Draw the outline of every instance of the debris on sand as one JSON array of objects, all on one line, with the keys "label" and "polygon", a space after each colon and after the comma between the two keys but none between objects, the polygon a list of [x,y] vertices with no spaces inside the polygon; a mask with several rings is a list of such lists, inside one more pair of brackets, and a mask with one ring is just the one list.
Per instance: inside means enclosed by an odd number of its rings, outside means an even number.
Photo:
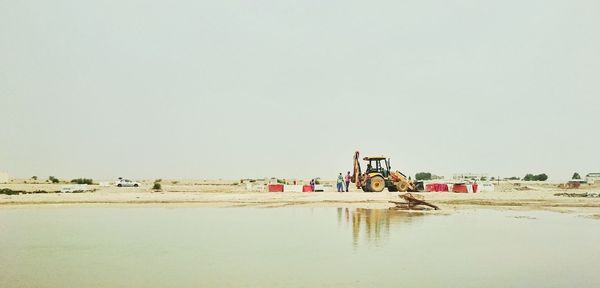
[{"label": "debris on sand", "polygon": [[396,205],[396,207],[394,208],[413,210],[422,210],[425,208],[423,207],[416,207],[421,205],[423,206],[427,206],[432,208],[435,210],[439,210],[441,209],[437,206],[424,201],[424,197],[420,195],[414,195],[410,193],[404,193],[406,194],[398,195],[401,199],[402,199],[406,201],[407,202],[391,201],[387,201]]},{"label": "debris on sand", "polygon": [[579,181],[570,181],[566,183],[562,183],[557,186],[558,188],[563,189],[576,189],[580,188],[581,184],[581,182]]},{"label": "debris on sand", "polygon": [[575,197],[594,198],[599,198],[600,196],[600,192],[587,192],[583,193],[558,193],[554,194],[554,196],[558,196]]}]

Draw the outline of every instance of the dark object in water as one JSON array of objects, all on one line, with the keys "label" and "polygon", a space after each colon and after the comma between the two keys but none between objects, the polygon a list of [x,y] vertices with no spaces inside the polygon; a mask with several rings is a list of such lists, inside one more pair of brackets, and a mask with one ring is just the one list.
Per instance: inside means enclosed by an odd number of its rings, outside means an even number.
[{"label": "dark object in water", "polygon": [[421,210],[422,207],[416,207],[420,205],[431,207],[435,210],[439,210],[441,209],[437,206],[432,204],[425,201],[424,202],[423,196],[419,195],[413,195],[410,193],[405,193],[407,194],[397,195],[402,199],[406,201],[407,202],[391,201],[387,201],[394,204],[395,204],[397,209],[398,208],[412,210]]}]

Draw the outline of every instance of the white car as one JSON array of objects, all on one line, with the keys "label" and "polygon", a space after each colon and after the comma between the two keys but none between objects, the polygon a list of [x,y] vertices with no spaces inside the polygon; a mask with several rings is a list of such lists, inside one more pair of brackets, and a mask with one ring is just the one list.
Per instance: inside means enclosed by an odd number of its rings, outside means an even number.
[{"label": "white car", "polygon": [[118,187],[139,187],[140,185],[139,183],[128,179],[120,179],[116,181],[115,185]]}]

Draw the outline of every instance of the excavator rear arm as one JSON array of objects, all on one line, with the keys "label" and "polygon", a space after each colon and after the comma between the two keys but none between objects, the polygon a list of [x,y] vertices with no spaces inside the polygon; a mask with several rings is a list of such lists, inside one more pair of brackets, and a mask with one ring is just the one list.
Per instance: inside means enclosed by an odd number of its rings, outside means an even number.
[{"label": "excavator rear arm", "polygon": [[353,174],[351,178],[351,182],[355,183],[357,188],[361,189],[363,185],[362,180],[362,173],[360,165],[359,151],[356,151],[354,156],[353,169]]}]

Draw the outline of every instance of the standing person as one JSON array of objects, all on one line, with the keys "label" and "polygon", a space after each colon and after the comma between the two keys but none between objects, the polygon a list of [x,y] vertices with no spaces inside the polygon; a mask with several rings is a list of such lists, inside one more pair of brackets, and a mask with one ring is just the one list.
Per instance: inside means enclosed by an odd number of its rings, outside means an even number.
[{"label": "standing person", "polygon": [[314,178],[310,180],[310,184],[312,192],[315,192],[315,180]]},{"label": "standing person", "polygon": [[339,175],[337,179],[337,188],[338,192],[343,192],[343,180],[344,182],[343,178],[342,173],[339,173]]},{"label": "standing person", "polygon": [[349,192],[349,187],[351,178],[350,171],[348,171],[346,176],[345,177],[345,184],[346,192]]}]

